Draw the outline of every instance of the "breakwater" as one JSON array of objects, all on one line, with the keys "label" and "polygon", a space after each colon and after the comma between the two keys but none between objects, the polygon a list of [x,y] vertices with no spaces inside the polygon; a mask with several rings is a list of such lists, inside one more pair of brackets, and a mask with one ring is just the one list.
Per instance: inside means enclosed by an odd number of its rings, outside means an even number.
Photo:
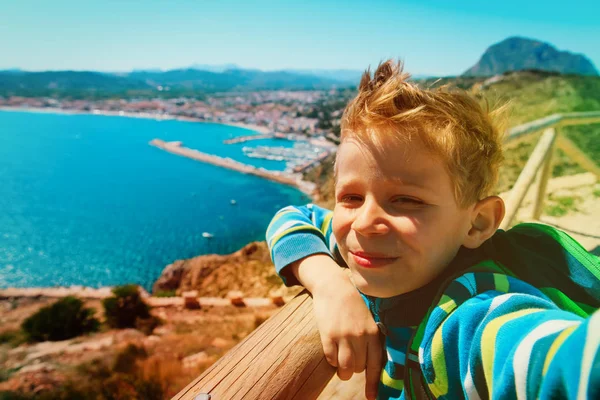
[{"label": "breakwater", "polygon": [[315,183],[303,181],[301,174],[292,174],[276,171],[271,171],[256,167],[236,161],[230,158],[225,158],[201,152],[197,150],[189,148],[183,146],[181,141],[173,141],[169,142],[159,139],[153,139],[148,143],[153,146],[174,154],[210,164],[248,174],[257,176],[294,187],[310,196],[314,195],[316,191],[316,187]]},{"label": "breakwater", "polygon": [[250,135],[238,137],[226,140],[222,143],[226,144],[230,144],[241,143],[248,141],[262,139],[269,139],[274,137],[274,135],[270,134],[260,134],[256,135]]}]

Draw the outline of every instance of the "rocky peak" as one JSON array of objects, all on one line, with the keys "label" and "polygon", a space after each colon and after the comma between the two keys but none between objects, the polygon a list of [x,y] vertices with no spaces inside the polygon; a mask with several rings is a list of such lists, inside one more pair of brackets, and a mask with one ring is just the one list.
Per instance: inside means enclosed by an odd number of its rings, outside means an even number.
[{"label": "rocky peak", "polygon": [[529,70],[537,70],[557,72],[568,74],[591,75],[598,75],[598,72],[590,60],[582,54],[576,54],[566,51],[560,51],[550,44],[541,41],[519,37],[511,37],[489,47],[478,62],[462,75],[467,76],[491,76],[504,73],[508,71]]}]

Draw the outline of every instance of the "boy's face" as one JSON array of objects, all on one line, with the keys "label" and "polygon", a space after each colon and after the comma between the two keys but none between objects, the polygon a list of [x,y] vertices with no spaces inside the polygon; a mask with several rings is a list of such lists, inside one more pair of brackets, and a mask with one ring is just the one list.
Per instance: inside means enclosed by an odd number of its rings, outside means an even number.
[{"label": "boy's face", "polygon": [[388,145],[384,154],[377,153],[353,139],[347,139],[339,147],[337,158],[336,203],[334,211],[332,228],[342,256],[349,266],[357,288],[366,294],[378,297],[388,297],[412,291],[425,285],[439,275],[455,256],[471,226],[471,214],[474,207],[462,208],[457,204],[451,179],[440,158],[430,153],[418,139],[406,145]]}]

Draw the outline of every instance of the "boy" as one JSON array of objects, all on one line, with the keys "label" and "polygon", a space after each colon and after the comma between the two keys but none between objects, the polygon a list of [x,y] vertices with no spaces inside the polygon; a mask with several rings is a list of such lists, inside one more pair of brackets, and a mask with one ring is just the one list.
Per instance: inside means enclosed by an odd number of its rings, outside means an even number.
[{"label": "boy", "polygon": [[[408,81],[400,66],[389,61],[379,66],[372,79],[368,71],[362,78],[358,94],[347,107],[341,122],[342,138],[335,165],[335,207],[333,213],[313,205],[284,208],[275,215],[267,231],[267,240],[276,269],[287,285],[302,284],[313,294],[315,314],[326,358],[343,380],[366,369],[366,395],[368,399],[427,398],[600,398],[600,305],[600,262],[564,233],[542,225],[522,224],[506,232],[497,230],[505,212],[501,198],[491,195],[502,159],[501,135],[490,114],[464,93],[441,90],[421,90]],[[385,367],[381,370],[382,350],[378,333],[385,335]],[[337,265],[348,266],[350,278]]]}]

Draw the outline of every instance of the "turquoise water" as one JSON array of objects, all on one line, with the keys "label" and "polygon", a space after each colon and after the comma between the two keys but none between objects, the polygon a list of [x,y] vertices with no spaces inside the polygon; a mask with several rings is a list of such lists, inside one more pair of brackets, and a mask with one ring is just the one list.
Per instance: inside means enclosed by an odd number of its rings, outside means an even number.
[{"label": "turquoise water", "polygon": [[[252,133],[244,129],[215,124],[86,115],[69,115],[19,112],[0,112],[0,230],[0,287],[73,285],[102,286],[137,282],[148,288],[166,265],[175,260],[210,253],[229,253],[254,240],[263,240],[265,228],[275,211],[283,205],[305,203],[309,199],[297,190],[262,179],[176,156],[148,145],[150,139],[181,140],[185,146],[269,169],[280,170],[285,166],[280,162],[245,158],[241,148],[250,145],[293,145],[288,141],[265,140],[225,146],[222,140]],[[202,237],[202,232],[210,232],[215,236],[209,239]]]}]

